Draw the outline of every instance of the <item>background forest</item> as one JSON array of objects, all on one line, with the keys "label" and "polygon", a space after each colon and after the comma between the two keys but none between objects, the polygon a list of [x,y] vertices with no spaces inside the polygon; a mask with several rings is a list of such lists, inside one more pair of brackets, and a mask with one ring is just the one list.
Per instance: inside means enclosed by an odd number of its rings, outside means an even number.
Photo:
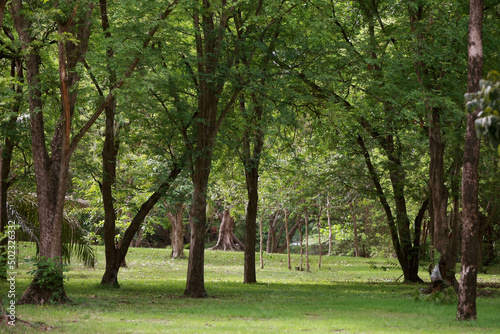
[{"label": "background forest", "polygon": [[[184,258],[184,249],[190,249],[185,294],[192,297],[206,297],[203,272],[205,248],[245,251],[244,283],[256,283],[255,265],[259,252],[322,254],[397,258],[405,282],[418,282],[429,277],[418,267],[439,265],[444,280],[458,288],[453,264],[461,259],[462,171],[467,120],[464,95],[467,91],[469,11],[469,1],[401,0],[366,0],[350,1],[316,0],[237,1],[37,0],[0,0],[0,31],[1,231],[14,219],[19,225],[18,240],[36,242],[41,261],[77,254],[88,266],[95,262],[93,245],[104,245],[106,265],[101,284],[118,288],[118,274],[130,247],[170,247],[168,256]],[[498,153],[483,144],[479,164],[479,262],[484,268],[500,260],[500,186]],[[485,74],[500,67],[500,4],[493,0],[485,0],[482,33]],[[52,299],[56,290],[58,302],[66,299],[62,280],[49,290],[35,279],[21,299],[26,304]]]}]

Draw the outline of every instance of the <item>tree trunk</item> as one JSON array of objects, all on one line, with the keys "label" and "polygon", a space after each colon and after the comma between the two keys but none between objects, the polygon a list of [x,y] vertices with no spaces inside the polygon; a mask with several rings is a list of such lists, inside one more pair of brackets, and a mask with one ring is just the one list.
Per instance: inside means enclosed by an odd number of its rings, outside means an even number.
[{"label": "tree trunk", "polygon": [[328,229],[329,238],[328,242],[329,244],[328,255],[331,256],[332,254],[332,230],[330,212],[329,210],[330,206],[329,197],[327,197],[327,211]]},{"label": "tree trunk", "polygon": [[252,284],[257,282],[256,277],[255,263],[256,227],[258,204],[258,166],[253,165],[251,170],[246,172],[248,197],[246,221],[246,233],[244,249],[245,254],[244,257],[244,283]]},{"label": "tree trunk", "polygon": [[305,224],[306,242],[306,271],[309,272],[310,272],[309,253],[309,245],[308,241],[309,237],[308,228],[308,214],[306,209],[305,214]]},{"label": "tree trunk", "polygon": [[219,236],[217,244],[210,249],[212,250],[235,251],[242,251],[245,247],[234,234],[235,223],[234,219],[231,215],[229,209],[225,209],[221,217],[221,223],[219,231]]},{"label": "tree trunk", "polygon": [[321,221],[322,207],[320,207],[319,212],[317,218],[318,239],[319,256],[318,257],[318,269],[322,268],[321,267],[322,254],[321,235]]},{"label": "tree trunk", "polygon": [[[463,207],[462,214],[462,265],[458,299],[457,314],[457,320],[472,320],[477,319],[476,306],[476,297],[478,262],[480,249],[478,232],[480,227],[478,198],[479,184],[479,163],[480,141],[476,136],[475,127],[475,122],[478,112],[477,110],[472,114],[467,115],[467,122],[462,179],[462,203]],[[470,0],[470,10],[468,40],[468,92],[477,92],[479,88],[479,81],[482,77],[483,61],[482,38],[482,26],[484,6],[483,0]]]},{"label": "tree trunk", "polygon": [[171,237],[171,241],[172,251],[170,257],[173,259],[180,258],[184,258],[184,236],[183,221],[182,221],[185,205],[178,203],[176,213],[174,216],[171,212],[167,212],[167,216],[171,224],[172,228]]},{"label": "tree trunk", "polygon": [[191,233],[190,248],[186,288],[184,294],[189,297],[200,298],[207,296],[204,284],[204,259],[206,212],[206,197],[215,140],[221,124],[227,114],[232,109],[240,91],[241,87],[235,89],[223,109],[218,113],[220,99],[225,88],[226,76],[220,72],[221,53],[223,49],[221,44],[225,36],[230,16],[234,7],[224,6],[218,14],[218,25],[215,21],[215,12],[208,1],[204,1],[195,11],[192,16],[195,32],[195,40],[198,63],[197,64],[198,76],[195,80],[198,87],[198,110],[195,121],[196,132],[196,148],[191,145],[192,151],[192,159],[194,163],[192,172],[193,190],[193,200],[190,217]]},{"label": "tree trunk", "polygon": [[[262,122],[263,108],[253,92],[251,95],[255,104],[252,115],[248,115],[243,96],[240,100],[240,109],[247,123],[243,135],[243,156],[248,199],[247,207],[246,224],[245,254],[244,265],[244,283],[256,283],[255,258],[256,230],[256,225],[258,206],[258,185],[260,160],[264,141],[264,133],[262,129]],[[250,135],[254,132],[254,136]],[[253,146],[253,151],[250,147]]]},{"label": "tree trunk", "polygon": [[[145,217],[154,206],[160,199],[163,194],[169,189],[171,184],[181,172],[182,168],[175,163],[167,181],[160,186],[158,191],[154,192],[142,206],[132,220],[119,244],[115,243],[116,229],[116,215],[114,203],[115,201],[112,190],[116,180],[116,174],[117,158],[119,150],[120,142],[118,138],[118,132],[119,126],[115,121],[117,100],[112,96],[113,89],[123,84],[122,80],[117,82],[116,71],[108,64],[108,81],[111,99],[104,107],[104,112],[106,117],[105,124],[105,139],[102,153],[103,163],[103,174],[102,183],[100,184],[105,214],[104,225],[104,236],[106,267],[100,284],[105,286],[119,288],[118,278],[118,274],[120,267],[126,267],[125,257],[136,233],[141,227]],[[111,38],[107,9],[107,0],[99,0],[100,9],[101,27],[106,38]],[[113,58],[114,50],[110,48],[106,50],[109,62]],[[129,69],[129,76],[134,67],[140,61],[137,57]],[[163,13],[162,18],[166,18],[173,8],[171,7]],[[150,31],[150,38],[157,31],[154,29]],[[150,40],[149,38],[142,47],[146,47]],[[177,1],[174,1],[171,6],[174,6]]]},{"label": "tree trunk", "polygon": [[356,216],[352,202],[350,206],[351,210],[351,213],[353,225],[354,240],[355,252],[355,257],[359,257],[359,244],[358,237]]},{"label": "tree trunk", "polygon": [[288,224],[288,213],[286,209],[284,211],[285,217],[285,221],[286,237],[287,253],[287,257],[288,269],[290,270],[292,269],[291,264],[290,244],[290,238]]},{"label": "tree trunk", "polygon": [[193,182],[194,188],[190,219],[191,231],[190,248],[186,288],[184,294],[189,297],[202,298],[207,296],[204,284],[204,269],[205,237],[206,207],[206,193],[208,181],[208,175],[204,175],[210,167],[210,162],[203,158],[198,158],[198,165],[193,176]]},{"label": "tree trunk", "polygon": [[270,218],[269,223],[268,236],[266,244],[266,253],[270,254],[275,252],[274,248],[275,230],[276,223],[278,219],[278,214],[279,213],[275,212],[274,216]]},{"label": "tree trunk", "polygon": [[[33,44],[37,42],[30,34],[32,30],[32,22],[24,16],[22,0],[14,0],[11,5],[11,12],[25,56],[27,75],[27,83],[30,90],[29,99],[33,159],[35,168],[40,236],[40,246],[39,257],[43,258],[61,261],[62,249],[61,237],[65,197],[67,188],[69,164],[71,154],[70,145],[71,118],[75,108],[79,78],[76,69],[86,55],[91,26],[87,23],[91,15],[91,9],[82,8],[76,18],[64,24],[57,22],[58,32],[61,38],[58,42],[59,78],[62,110],[60,117],[55,126],[51,142],[50,155],[46,145],[46,131],[44,123],[43,107],[40,77],[41,58]],[[55,267],[54,274],[58,282],[49,288],[45,286],[35,277],[26,291],[18,302],[20,304],[41,304],[49,301],[62,303],[68,300],[64,288],[62,275],[57,274],[63,269]],[[61,37],[68,33],[73,34],[80,43],[76,44]]]},{"label": "tree trunk", "polygon": [[300,271],[303,271],[303,235],[302,231],[301,226],[299,226],[299,230],[300,244],[300,268],[299,266]]},{"label": "tree trunk", "polygon": [[[22,92],[22,85],[17,85],[12,87],[12,89],[16,94],[16,100],[11,109],[14,116],[10,117],[5,126],[5,137],[3,145],[0,148],[0,232],[0,236],[4,231],[8,224],[8,213],[7,204],[8,190],[11,185],[12,180],[10,178],[12,156],[16,140],[14,135],[17,123],[17,115],[19,114],[20,104],[20,95]],[[23,82],[23,73],[22,60],[17,57],[13,57],[11,63],[11,77],[19,82]],[[3,238],[0,242],[0,278],[6,278],[6,256],[7,254],[5,246],[7,245],[7,238]]]},{"label": "tree trunk", "polygon": [[[295,225],[288,229],[288,237],[291,241],[298,228],[300,228],[300,223],[301,225],[300,218],[300,214],[297,219],[297,221]],[[286,241],[285,243],[275,249],[275,253],[283,253],[286,249],[287,246]]]},{"label": "tree trunk", "polygon": [[261,219],[259,223],[260,229],[260,269],[264,269],[263,254],[263,230],[262,221]]},{"label": "tree trunk", "polygon": [[[397,217],[395,220],[392,213],[392,209],[387,201],[387,198],[380,183],[379,178],[371,161],[370,155],[362,137],[358,136],[358,144],[362,151],[370,177],[376,189],[379,200],[386,214],[389,230],[396,255],[403,271],[404,279],[407,282],[423,282],[418,275],[418,245],[412,245],[409,222],[409,219],[406,212],[406,205],[404,197],[404,185],[405,179],[404,174],[401,169],[400,161],[391,153],[390,149],[395,147],[387,143],[382,143],[386,149],[390,159],[394,165],[390,171],[391,184],[393,187],[395,206],[397,211]],[[374,135],[375,139],[378,136]]]}]

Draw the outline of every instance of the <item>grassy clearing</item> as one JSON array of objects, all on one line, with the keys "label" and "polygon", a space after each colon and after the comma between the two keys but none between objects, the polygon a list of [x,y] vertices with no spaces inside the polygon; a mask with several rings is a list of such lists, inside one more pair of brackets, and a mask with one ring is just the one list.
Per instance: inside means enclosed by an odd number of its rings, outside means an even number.
[{"label": "grassy clearing", "polygon": [[[62,333],[287,333],[305,332],[328,333],[336,332],[349,333],[500,333],[500,290],[489,288],[489,296],[478,298],[478,322],[460,323],[455,320],[456,305],[437,302],[415,301],[414,294],[421,285],[407,285],[395,281],[401,274],[394,259],[365,259],[341,257],[323,257],[321,270],[317,269],[318,256],[311,256],[311,272],[287,270],[285,255],[265,255],[265,270],[257,269],[258,285],[243,285],[243,253],[206,251],[205,281],[209,297],[202,300],[183,298],[188,260],[170,260],[166,249],[131,249],[127,258],[129,268],[122,269],[119,275],[120,289],[103,289],[98,284],[103,273],[103,248],[98,247],[98,266],[94,269],[88,269],[77,263],[73,263],[67,275],[66,291],[74,303],[61,306],[17,306],[17,313],[23,320],[53,326],[51,332]],[[20,247],[20,266],[16,289],[20,295],[31,281],[28,272],[30,264],[22,260],[33,253],[33,246],[23,243]],[[500,267],[496,267],[479,276],[479,282],[500,283]],[[12,331],[16,333],[32,333],[41,329],[24,327],[19,324]],[[5,302],[6,283],[1,282],[0,289]],[[300,257],[293,255],[293,266],[300,266]],[[428,274],[422,273],[422,278],[428,278]]]}]

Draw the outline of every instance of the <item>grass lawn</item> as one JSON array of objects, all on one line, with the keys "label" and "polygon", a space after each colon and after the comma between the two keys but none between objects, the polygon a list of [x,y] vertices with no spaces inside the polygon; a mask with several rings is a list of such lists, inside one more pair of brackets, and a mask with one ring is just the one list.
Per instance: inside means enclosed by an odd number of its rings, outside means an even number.
[{"label": "grass lawn", "polygon": [[[257,269],[258,284],[251,285],[243,284],[243,253],[213,251],[207,250],[205,256],[205,286],[209,295],[206,299],[190,299],[183,297],[187,268],[187,260],[171,260],[168,256],[169,250],[131,248],[127,257],[128,268],[121,268],[119,275],[120,289],[104,289],[99,286],[104,266],[103,247],[97,247],[98,263],[95,269],[86,268],[74,261],[67,273],[66,291],[73,303],[60,306],[17,306],[16,312],[21,319],[32,323],[34,327],[27,327],[18,322],[15,328],[0,327],[0,332],[33,333],[47,328],[56,333],[292,333],[303,332],[328,333],[500,333],[500,267],[492,267],[478,278],[480,283],[495,283],[496,288],[483,288],[477,302],[478,320],[474,322],[459,322],[455,320],[456,304],[453,300],[415,301],[416,291],[426,285],[408,285],[396,280],[401,274],[394,259],[366,259],[346,257],[323,256],[321,270],[317,268],[318,256],[311,256],[311,272],[287,270],[286,255],[264,255],[265,269]],[[32,278],[27,274],[31,265],[23,259],[33,255],[34,247],[24,242],[20,247],[20,266],[16,283],[17,299],[24,291]],[[5,306],[8,287],[6,282],[0,282],[0,290]],[[293,255],[293,267],[300,265],[300,256]],[[421,277],[428,280],[429,276],[422,268]]]}]

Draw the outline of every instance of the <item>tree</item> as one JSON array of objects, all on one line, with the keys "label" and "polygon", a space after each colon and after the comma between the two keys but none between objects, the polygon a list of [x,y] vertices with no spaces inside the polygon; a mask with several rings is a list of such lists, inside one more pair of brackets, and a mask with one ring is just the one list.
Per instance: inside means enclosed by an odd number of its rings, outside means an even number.
[{"label": "tree", "polygon": [[[144,202],[131,220],[119,244],[115,241],[117,217],[113,192],[116,182],[117,173],[116,169],[120,143],[120,128],[125,126],[116,120],[118,102],[116,98],[105,107],[105,138],[102,153],[103,164],[101,190],[105,215],[104,222],[104,234],[106,261],[106,269],[101,281],[102,286],[119,287],[118,274],[120,266],[124,263],[126,254],[135,234],[139,231],[146,216],[154,206],[169,189],[183,168],[182,163],[174,162],[166,181],[161,184],[155,192]],[[113,62],[115,51],[110,45],[106,50],[107,60],[108,88],[111,93],[116,85],[117,76]],[[106,40],[111,45],[112,32],[108,16],[107,1],[100,0],[101,26]],[[162,20],[169,16],[178,1],[173,1],[162,15]],[[98,92],[104,97],[103,90],[96,83]],[[146,42],[142,47],[146,49]]]},{"label": "tree", "polygon": [[[457,214],[458,208],[458,178],[453,175],[459,174],[460,154],[451,155],[451,166],[447,172],[447,151],[461,151],[461,143],[455,139],[461,131],[454,107],[458,102],[454,96],[457,84],[461,79],[456,73],[456,68],[463,64],[462,45],[462,35],[457,35],[457,31],[461,31],[465,28],[463,21],[457,19],[462,16],[463,8],[452,3],[446,4],[447,12],[445,19],[434,22],[433,16],[443,11],[443,2],[431,3],[425,6],[415,1],[409,1],[408,8],[411,28],[413,39],[414,66],[419,86],[412,92],[423,100],[423,114],[427,120],[425,127],[428,133],[429,151],[429,185],[430,202],[429,209],[432,227],[432,244],[440,254],[439,265],[440,272],[444,280],[458,291],[458,283],[455,277],[455,265],[457,261],[458,249],[458,236],[459,232]],[[451,194],[454,200],[454,210],[448,218],[448,203],[450,192],[445,184],[447,180],[447,174],[450,174]],[[441,98],[435,92],[447,91]],[[450,66],[445,63],[445,59],[456,65]]]},{"label": "tree", "polygon": [[[1,85],[6,97],[1,103],[10,107],[8,109],[1,108],[2,114],[8,115],[7,120],[0,123],[0,132],[4,141],[0,145],[0,234],[3,233],[8,223],[8,209],[7,205],[8,191],[15,179],[11,174],[11,165],[15,146],[20,142],[18,118],[21,106],[23,89],[22,84],[24,77],[22,59],[20,55],[20,50],[15,49],[12,44],[4,48],[10,52],[1,56],[3,61],[10,61],[10,78],[4,81],[2,80]],[[10,41],[14,43],[14,37],[9,27],[3,25],[3,21],[5,6],[7,1],[0,1],[0,27],[2,27]],[[2,251],[8,239],[2,239],[0,242],[0,278],[5,278],[4,265],[2,265],[6,260]]]},{"label": "tree", "polygon": [[[473,113],[467,115],[467,126],[464,151],[462,179],[462,265],[458,299],[457,314],[457,320],[472,320],[477,319],[476,306],[476,291],[478,264],[480,251],[479,246],[479,207],[478,203],[479,181],[479,157],[480,141],[475,134],[475,122],[480,111],[476,109]],[[483,0],[470,0],[468,43],[468,84],[467,91],[470,93],[479,91],[479,82],[482,77],[483,63],[482,29],[484,5]]]},{"label": "tree", "polygon": [[[45,111],[42,93],[41,66],[42,62],[39,43],[45,44],[38,34],[43,34],[33,16],[23,5],[22,1],[17,0],[11,2],[11,11],[25,57],[29,97],[33,158],[35,166],[37,190],[38,212],[40,223],[40,256],[52,259],[60,258],[62,250],[61,236],[62,230],[62,223],[70,157],[78,140],[70,140],[71,126],[71,118],[74,113],[77,97],[77,86],[80,79],[77,67],[82,61],[87,51],[90,29],[89,21],[92,8],[91,2],[79,7],[72,0],[62,6],[58,4],[40,4],[39,10],[46,11],[53,6],[60,11],[51,23],[57,27],[56,39],[59,73],[61,113],[55,126],[49,150],[46,145],[46,131],[44,116]],[[64,291],[62,278],[54,287],[46,288],[35,277],[18,303],[28,303],[39,304],[49,300],[57,293],[57,302],[63,302],[68,299]],[[63,277],[55,273],[55,277]]]},{"label": "tree", "polygon": [[234,217],[232,217],[229,208],[224,208],[222,213],[219,213],[219,217],[221,221],[219,232],[219,237],[216,245],[210,249],[214,250],[235,251],[241,251],[245,249],[245,245],[236,237],[234,233],[235,221]]},{"label": "tree", "polygon": [[[36,20],[34,14],[21,0],[16,0],[11,3],[10,9],[25,58],[27,82],[29,93],[29,100],[33,157],[35,168],[39,219],[40,219],[40,257],[54,260],[61,257],[61,237],[63,213],[68,180],[70,158],[83,137],[114,98],[115,91],[111,91],[102,101],[84,124],[73,124],[75,107],[78,101],[78,84],[81,78],[81,69],[87,53],[91,30],[90,20],[94,5],[92,1],[81,2],[73,1],[62,3],[49,1],[36,3],[35,12],[44,14]],[[47,108],[44,104],[43,85],[47,83],[44,75],[49,73],[42,72],[42,59],[41,52],[46,50],[57,53],[60,97],[59,102],[61,112],[53,128],[49,128],[50,123],[46,123]],[[51,300],[62,302],[67,300],[59,268],[52,275],[60,281],[47,289],[39,285],[36,275],[19,302],[38,304]],[[141,59],[141,55],[136,55],[121,78],[115,83],[114,90],[121,88],[132,73]],[[150,30],[142,46],[146,48],[159,27],[157,25]],[[57,41],[57,50],[50,50],[51,43],[46,41],[47,37]],[[169,15],[171,6],[160,16],[160,21]],[[46,133],[52,134],[52,138],[47,148]],[[53,26],[57,27],[56,31],[44,30]],[[57,294],[57,300],[52,299]]]},{"label": "tree", "polygon": [[223,121],[237,103],[239,96],[248,80],[244,74],[243,67],[247,67],[254,61],[255,45],[260,45],[259,38],[261,33],[265,35],[274,22],[263,22],[259,14],[266,9],[271,13],[275,12],[279,13],[286,12],[295,6],[286,1],[270,4],[259,1],[255,3],[240,3],[224,1],[214,2],[205,0],[188,9],[192,12],[195,35],[196,57],[195,65],[196,71],[193,75],[198,104],[194,127],[195,137],[189,144],[192,154],[193,203],[191,209],[191,238],[187,280],[185,295],[198,298],[207,296],[204,285],[204,248],[206,213],[206,196],[216,138]]},{"label": "tree", "polygon": [[171,241],[172,251],[170,257],[174,259],[179,258],[184,258],[184,238],[183,219],[183,215],[185,207],[184,203],[178,203],[176,206],[176,210],[175,215],[167,211],[167,216],[171,224],[172,230],[171,237]]}]

